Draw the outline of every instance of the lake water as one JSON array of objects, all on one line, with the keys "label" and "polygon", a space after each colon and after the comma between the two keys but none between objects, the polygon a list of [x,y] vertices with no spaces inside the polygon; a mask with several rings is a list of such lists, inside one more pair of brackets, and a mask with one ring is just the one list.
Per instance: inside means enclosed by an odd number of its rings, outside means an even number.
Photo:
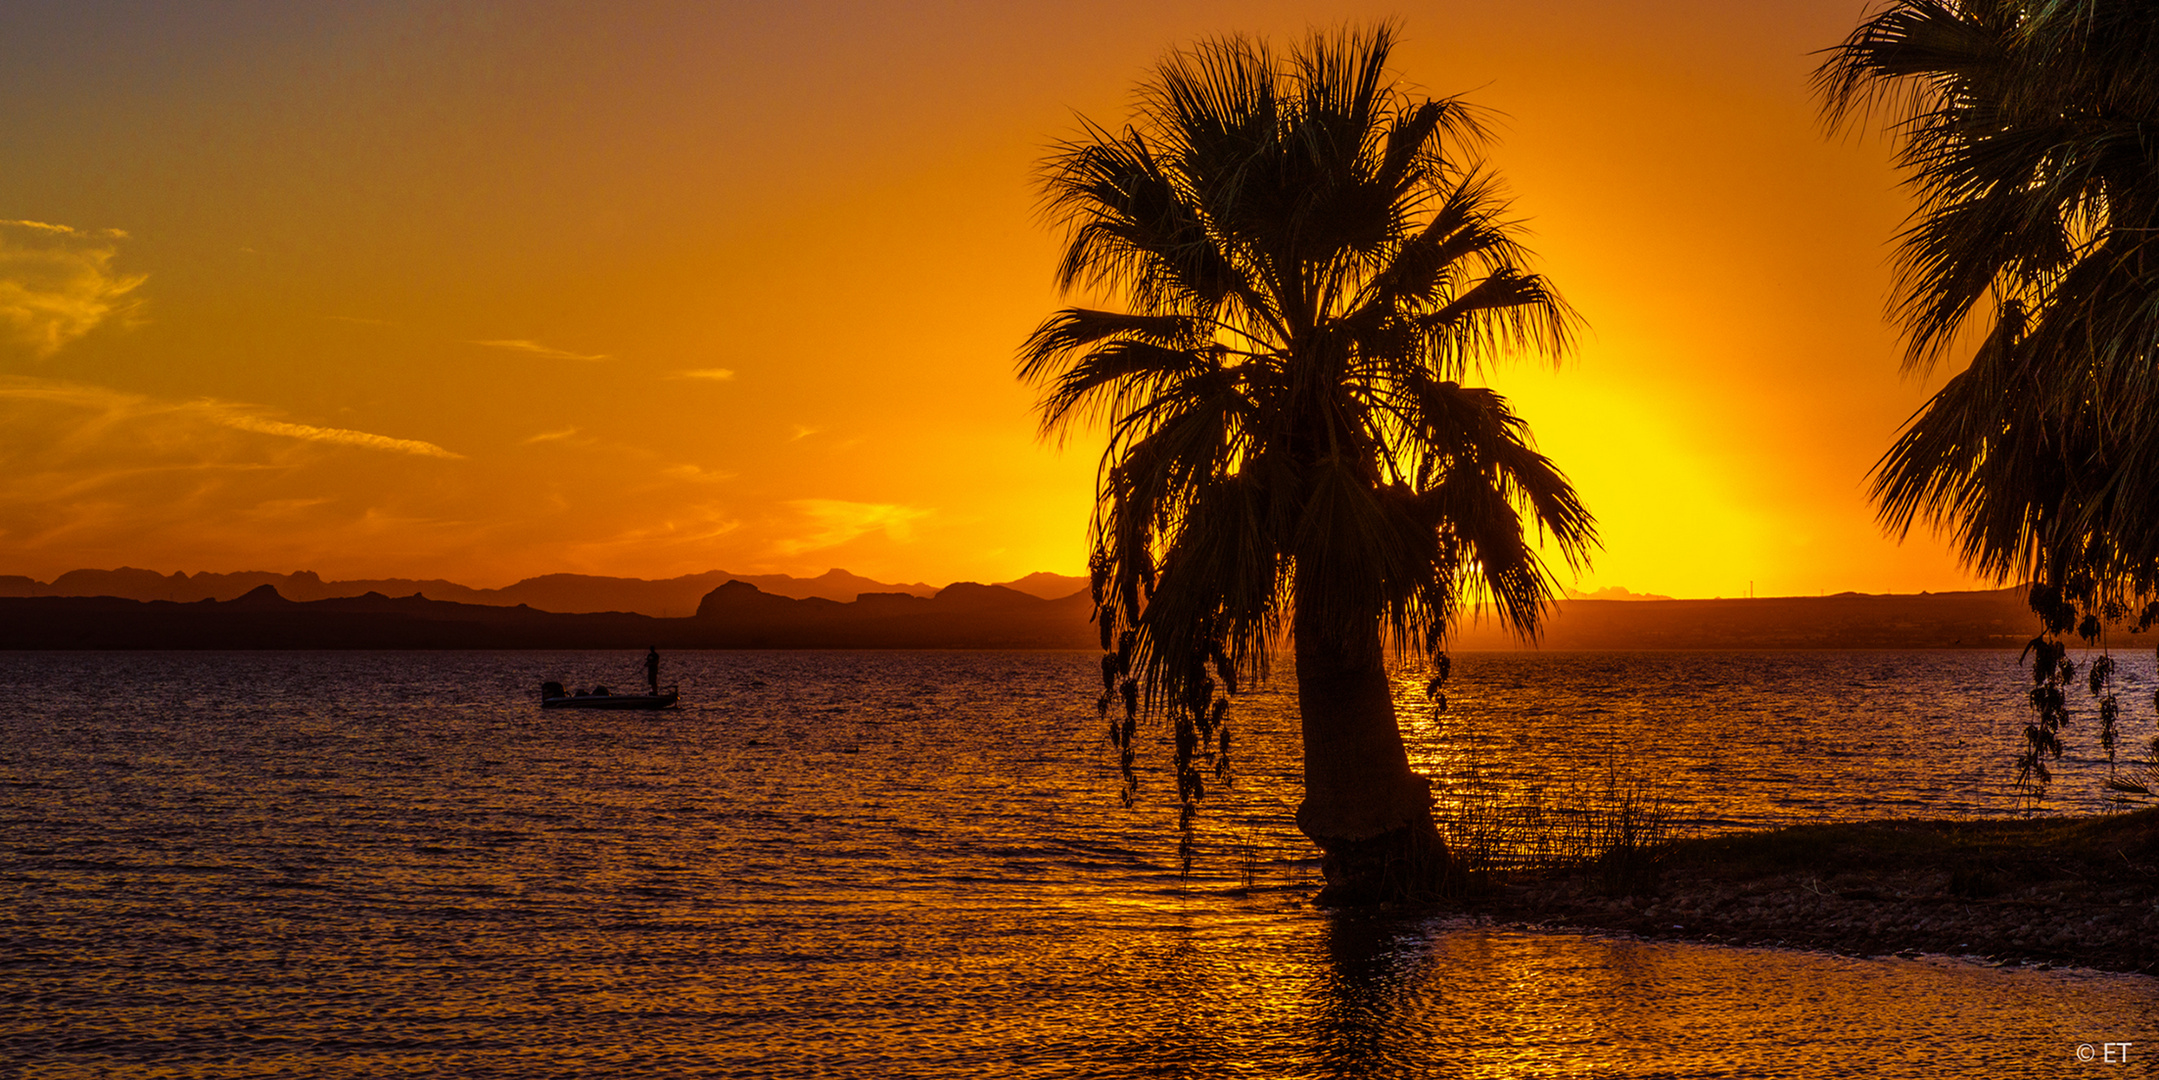
[{"label": "lake water", "polygon": [[[1236,705],[1239,782],[1209,795],[1194,873],[1181,876],[1165,778],[1147,771],[1140,806],[1124,809],[1093,707],[1094,657],[1067,653],[718,652],[667,657],[688,706],[660,716],[539,711],[538,682],[633,684],[639,655],[478,653],[0,654],[0,1076],[1259,1076],[2145,1076],[2159,1058],[2159,980],[2085,972],[2001,970],[1945,959],[1879,960],[1480,927],[1451,920],[1329,916],[1308,906],[1314,869],[1288,818],[1297,799],[1294,704],[1286,671]],[[2022,684],[2013,653],[1460,655],[1446,713],[1422,705],[1419,673],[1402,674],[1404,721],[1416,760],[1448,798],[1474,783],[1513,801],[1558,801],[1612,773],[1651,777],[1688,829],[1710,831],[1809,820],[2007,814]],[[2101,810],[2091,720],[2076,727],[2050,808]],[[2123,662],[2125,743],[2151,735],[2151,661]]]}]

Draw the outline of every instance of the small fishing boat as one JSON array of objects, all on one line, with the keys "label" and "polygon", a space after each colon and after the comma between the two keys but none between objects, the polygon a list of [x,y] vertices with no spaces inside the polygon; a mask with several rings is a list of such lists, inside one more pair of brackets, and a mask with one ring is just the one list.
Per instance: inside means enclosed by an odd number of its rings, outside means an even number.
[{"label": "small fishing boat", "polygon": [[676,705],[679,695],[678,687],[671,685],[657,693],[614,694],[605,686],[595,687],[589,691],[567,692],[560,683],[550,681],[542,684],[541,708],[567,708],[653,710],[670,708]]}]

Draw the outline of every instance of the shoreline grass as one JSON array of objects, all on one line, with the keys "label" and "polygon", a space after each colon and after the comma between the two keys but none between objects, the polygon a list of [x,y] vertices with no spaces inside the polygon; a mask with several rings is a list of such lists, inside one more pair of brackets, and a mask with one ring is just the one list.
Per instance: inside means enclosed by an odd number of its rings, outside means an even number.
[{"label": "shoreline grass", "polygon": [[1632,892],[1651,884],[1677,835],[1677,820],[1670,802],[1645,775],[1608,760],[1597,781],[1559,785],[1557,796],[1547,796],[1550,785],[1538,784],[1511,798],[1472,771],[1463,783],[1435,806],[1434,820],[1447,844],[1450,862],[1447,894],[1458,897],[1474,893],[1491,877],[1525,873],[1594,872],[1608,891]]},{"label": "shoreline grass", "polygon": [[1968,956],[2001,964],[2066,964],[2120,972],[2159,973],[2159,808],[2099,816],[2022,819],[1890,820],[1795,826],[1774,830],[1661,841],[1641,850],[1637,874],[1616,876],[1598,860],[1485,871],[1467,876],[1462,894],[1447,905],[1503,921],[1735,944],[1819,949],[1865,956],[1928,953]]}]

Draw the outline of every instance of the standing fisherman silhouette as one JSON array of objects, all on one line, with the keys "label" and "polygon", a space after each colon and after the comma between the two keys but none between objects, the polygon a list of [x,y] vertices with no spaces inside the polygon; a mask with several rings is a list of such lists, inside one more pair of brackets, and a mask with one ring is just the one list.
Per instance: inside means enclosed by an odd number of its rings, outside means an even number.
[{"label": "standing fisherman silhouette", "polygon": [[660,661],[655,646],[648,648],[648,654],[644,663],[647,681],[652,694],[658,695],[658,677]]}]

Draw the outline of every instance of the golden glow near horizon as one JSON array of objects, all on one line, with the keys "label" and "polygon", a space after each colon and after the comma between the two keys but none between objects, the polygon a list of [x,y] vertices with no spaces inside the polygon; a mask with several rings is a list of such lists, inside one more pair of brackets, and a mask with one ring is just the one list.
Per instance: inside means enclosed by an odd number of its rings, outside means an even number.
[{"label": "golden glow near horizon", "polygon": [[1165,49],[1231,30],[1285,37],[1346,19],[1399,18],[1402,76],[1502,112],[1494,153],[1547,270],[1590,327],[1563,372],[1514,367],[1493,373],[1598,515],[1606,548],[1577,586],[1692,596],[1969,588],[1938,539],[1884,540],[1863,497],[1864,472],[1932,387],[1898,379],[1895,336],[1881,323],[1890,239],[1906,209],[1882,142],[1823,138],[1806,74],[1859,15],[1848,3],[1551,3],[949,6],[918,14],[874,5],[240,5],[201,9],[20,3],[0,13],[0,422],[0,572],[49,576],[81,565],[445,577],[488,586],[555,570],[654,577],[706,570],[812,573],[834,566],[893,581],[1005,580],[1036,570],[1081,573],[1097,445],[1044,446],[1011,363],[1017,342],[1060,302],[1049,281],[1057,244],[1035,214],[1034,163],[1081,115],[1120,123],[1133,85]]}]

